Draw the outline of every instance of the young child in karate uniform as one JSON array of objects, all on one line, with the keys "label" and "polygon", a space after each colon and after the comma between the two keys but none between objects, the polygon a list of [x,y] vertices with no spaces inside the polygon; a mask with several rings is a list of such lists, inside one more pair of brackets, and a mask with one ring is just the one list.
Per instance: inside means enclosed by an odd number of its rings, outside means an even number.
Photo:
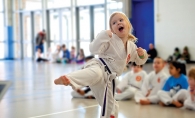
[{"label": "young child in karate uniform", "polygon": [[145,78],[142,86],[141,91],[136,92],[135,97],[136,104],[137,103],[139,103],[143,105],[153,104],[157,104],[159,100],[157,94],[158,91],[161,90],[165,83],[168,77],[169,76],[165,73],[164,69],[165,63],[163,59],[159,57],[156,57],[153,62],[153,65],[154,71],[150,72],[146,78]]},{"label": "young child in karate uniform", "polygon": [[127,72],[124,76],[124,77],[121,81],[117,86],[116,88],[117,94],[115,95],[115,99],[118,100],[125,100],[130,99],[135,96],[134,95],[137,90],[140,90],[142,85],[143,81],[147,74],[143,69],[142,67],[144,66],[140,65],[138,65],[134,62],[132,65],[132,71]]},{"label": "young child in karate uniform", "polygon": [[188,81],[189,85],[189,89],[187,98],[184,102],[184,107],[188,109],[195,110],[195,68],[191,68],[188,74],[188,79],[189,77]]},{"label": "young child in karate uniform", "polygon": [[131,61],[139,65],[143,65],[147,60],[148,56],[145,50],[139,47],[138,49],[135,44],[136,38],[131,34],[132,30],[132,27],[127,16],[123,13],[119,12],[115,12],[110,16],[109,25],[111,30],[105,30],[99,33],[95,39],[91,42],[89,48],[91,53],[95,55],[95,54],[99,56],[99,58],[95,58],[86,63],[84,69],[63,75],[53,82],[57,85],[70,85],[74,89],[78,89],[84,86],[89,86],[91,89],[97,101],[101,107],[101,118],[118,118],[118,105],[114,98],[115,84],[115,78],[121,75],[127,63]]},{"label": "young child in karate uniform", "polygon": [[163,89],[158,92],[158,96],[160,101],[159,104],[164,106],[165,105],[172,105],[172,104],[176,106],[177,107],[182,107],[182,104],[179,104],[179,103],[176,98],[177,97],[176,93],[182,89],[186,89],[187,91],[188,86],[187,77],[185,76],[186,72],[185,64],[184,64],[177,62],[170,62],[169,65],[169,72],[171,76],[169,77],[164,86]]}]

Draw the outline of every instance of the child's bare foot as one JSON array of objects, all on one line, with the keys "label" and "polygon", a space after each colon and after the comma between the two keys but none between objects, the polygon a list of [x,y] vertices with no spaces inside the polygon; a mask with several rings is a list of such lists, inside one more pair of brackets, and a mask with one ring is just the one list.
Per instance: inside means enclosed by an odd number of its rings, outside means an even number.
[{"label": "child's bare foot", "polygon": [[62,85],[66,85],[66,86],[70,84],[70,83],[69,79],[65,76],[63,76],[59,77],[59,78],[54,80],[54,82],[56,85],[60,85],[58,84]]},{"label": "child's bare foot", "polygon": [[177,101],[173,101],[172,104],[179,108],[183,106],[183,104]]},{"label": "child's bare foot", "polygon": [[164,103],[160,101],[159,104],[161,106],[165,106],[165,104]]},{"label": "child's bare foot", "polygon": [[148,100],[140,100],[140,104],[143,105],[149,105],[150,103],[151,102],[147,99]]},{"label": "child's bare foot", "polygon": [[93,96],[88,96],[84,98],[91,99],[95,99],[95,97]]},{"label": "child's bare foot", "polygon": [[83,90],[78,89],[77,91],[79,94],[83,96],[85,93]]}]

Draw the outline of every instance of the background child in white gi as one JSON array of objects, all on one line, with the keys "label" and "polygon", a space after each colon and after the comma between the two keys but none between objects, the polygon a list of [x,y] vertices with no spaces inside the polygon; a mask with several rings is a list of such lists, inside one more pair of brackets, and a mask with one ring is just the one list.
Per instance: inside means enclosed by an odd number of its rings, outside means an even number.
[{"label": "background child in white gi", "polygon": [[178,91],[182,89],[187,89],[188,87],[187,77],[185,76],[186,72],[185,64],[184,64],[177,62],[170,62],[169,65],[169,72],[171,76],[169,77],[164,86],[162,90],[159,90],[158,95],[160,101],[159,102],[160,105],[170,105],[172,104],[176,106],[176,107],[180,107],[183,105],[178,103],[180,102],[174,100],[176,96],[175,96]]},{"label": "background child in white gi", "polygon": [[166,81],[168,77],[164,70],[165,63],[163,59],[159,57],[156,57],[153,62],[153,67],[154,71],[150,72],[146,78],[145,78],[142,86],[141,91],[136,92],[135,95],[135,99],[136,103],[139,103],[143,105],[147,105],[153,103],[155,104],[158,103],[158,99],[159,101],[157,94],[158,91],[161,90]]},{"label": "background child in white gi", "polygon": [[120,76],[123,70],[127,63],[131,61],[135,62],[139,65],[143,65],[146,61],[148,57],[146,51],[141,48],[137,48],[134,42],[136,39],[131,33],[132,27],[126,15],[120,12],[116,12],[111,15],[109,22],[110,30],[106,30],[99,33],[95,39],[90,43],[90,50],[92,54],[97,54],[99,57],[99,59],[94,58],[86,64],[84,69],[73,72],[62,76],[55,80],[54,83],[60,85],[70,85],[73,89],[77,89],[83,86],[89,86],[91,89],[102,110],[101,115],[102,118],[118,117],[118,105],[114,98],[115,84],[115,80],[116,76]]},{"label": "background child in white gi", "polygon": [[115,99],[118,100],[125,100],[130,99],[135,96],[134,95],[136,91],[141,89],[141,88],[143,81],[147,74],[142,68],[144,66],[140,65],[141,66],[137,65],[135,62],[132,65],[132,71],[127,72],[124,76],[124,77],[121,81],[117,86],[116,88],[117,94],[115,95]]},{"label": "background child in white gi", "polygon": [[189,89],[189,93],[187,98],[184,103],[184,107],[188,109],[195,110],[195,68],[193,68],[189,70],[188,77]]}]

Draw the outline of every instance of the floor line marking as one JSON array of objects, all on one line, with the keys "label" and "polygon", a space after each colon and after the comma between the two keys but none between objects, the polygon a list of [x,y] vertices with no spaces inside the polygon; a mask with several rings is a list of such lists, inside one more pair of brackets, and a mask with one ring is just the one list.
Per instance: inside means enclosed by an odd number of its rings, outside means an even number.
[{"label": "floor line marking", "polygon": [[91,106],[90,106],[79,108],[69,110],[58,112],[48,114],[36,116],[30,117],[28,118],[38,118],[42,117],[47,116],[58,114],[69,112],[74,111],[85,108],[85,109],[98,106],[99,105],[93,105]]}]

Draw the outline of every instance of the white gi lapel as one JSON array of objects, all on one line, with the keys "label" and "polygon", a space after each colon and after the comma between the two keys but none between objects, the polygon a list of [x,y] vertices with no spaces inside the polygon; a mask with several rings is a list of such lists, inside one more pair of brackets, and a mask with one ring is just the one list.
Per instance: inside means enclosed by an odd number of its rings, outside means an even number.
[{"label": "white gi lapel", "polygon": [[125,59],[123,58],[126,57],[126,51],[122,40],[115,34],[113,34],[113,36],[114,42],[113,42],[115,47],[114,47],[116,51],[121,58],[121,59]]}]

